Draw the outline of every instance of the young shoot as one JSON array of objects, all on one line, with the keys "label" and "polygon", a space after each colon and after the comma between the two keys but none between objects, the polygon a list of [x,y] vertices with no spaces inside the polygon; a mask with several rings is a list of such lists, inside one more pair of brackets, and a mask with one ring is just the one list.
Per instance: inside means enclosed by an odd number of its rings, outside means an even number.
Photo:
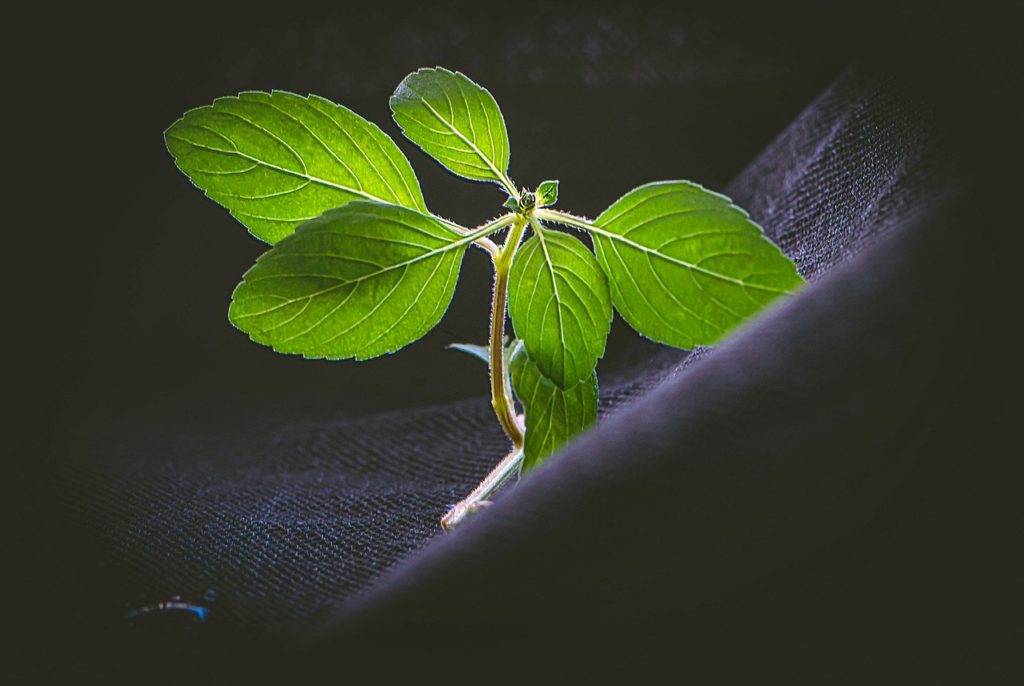
[{"label": "young shoot", "polygon": [[[496,184],[506,197],[500,216],[471,229],[429,212],[410,162],[382,129],[344,107],[314,95],[249,91],[189,111],[165,131],[166,144],[179,169],[209,197],[223,206],[257,238],[273,246],[247,271],[231,297],[229,321],[253,340],[279,352],[333,360],[364,360],[395,351],[421,338],[440,321],[452,298],[464,253],[473,244],[489,253],[495,272],[488,345],[453,345],[489,364],[491,406],[510,443],[510,452],[473,492],[440,519],[449,529],[489,503],[488,498],[505,482],[531,470],[597,420],[598,399],[597,363],[602,358],[614,310],[638,333],[662,344],[686,349],[711,344],[778,297],[791,292],[803,282],[794,265],[746,214],[726,197],[688,181],[659,181],[631,189],[593,220],[557,208],[559,181],[544,181],[532,190],[517,187],[509,176],[509,143],[503,116],[492,94],[459,72],[436,68],[418,70],[404,79],[389,100],[393,117],[404,135],[451,172],[466,179]],[[593,250],[578,238],[576,231],[590,234]]]}]

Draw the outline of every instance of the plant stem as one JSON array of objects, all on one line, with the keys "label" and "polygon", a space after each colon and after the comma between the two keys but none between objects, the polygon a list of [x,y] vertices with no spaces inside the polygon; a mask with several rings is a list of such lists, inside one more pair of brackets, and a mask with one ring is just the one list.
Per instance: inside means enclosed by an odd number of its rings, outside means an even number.
[{"label": "plant stem", "polygon": [[450,530],[470,514],[485,506],[487,498],[519,470],[523,457],[524,433],[517,418],[504,356],[504,328],[506,316],[508,280],[513,260],[529,219],[523,216],[516,216],[505,242],[493,261],[495,273],[489,348],[491,403],[500,424],[513,445],[513,449],[468,496],[453,507],[441,520],[442,527]]},{"label": "plant stem", "polygon": [[[496,244],[484,235],[475,240],[474,244],[488,252],[493,259],[497,259],[501,251]],[[478,232],[468,229],[452,221],[436,215],[435,217],[455,232],[461,235],[470,235]],[[485,230],[497,230],[502,227],[511,223],[512,214],[507,214],[485,225],[481,228]]]},{"label": "plant stem", "polygon": [[521,447],[517,447],[505,457],[469,495],[452,508],[440,520],[441,526],[446,530],[452,529],[470,515],[489,504],[487,498],[501,487],[505,482],[519,471],[523,458],[523,451]]},{"label": "plant stem", "polygon": [[486,251],[494,258],[500,254],[500,250],[494,242],[485,237],[478,240],[474,243]]},{"label": "plant stem", "polygon": [[506,316],[508,279],[513,259],[526,226],[527,219],[517,217],[498,256],[494,261],[495,275],[489,348],[490,360],[491,403],[499,422],[515,447],[521,447],[523,442],[523,434],[516,419],[507,372],[504,362],[504,328]]}]

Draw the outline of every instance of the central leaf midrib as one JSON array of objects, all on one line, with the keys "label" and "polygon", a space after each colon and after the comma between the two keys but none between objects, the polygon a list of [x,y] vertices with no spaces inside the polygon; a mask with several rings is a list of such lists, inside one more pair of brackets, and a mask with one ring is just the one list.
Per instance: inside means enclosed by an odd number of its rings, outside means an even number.
[{"label": "central leaf midrib", "polygon": [[[310,300],[350,285],[357,284],[369,278],[374,278],[393,270],[409,266],[418,262],[468,244],[488,234],[482,229],[472,234],[468,234],[459,239],[445,245],[404,261],[377,270],[307,295],[290,299],[269,309],[253,313],[244,313],[236,316],[237,319],[241,319],[264,315],[303,300]],[[277,278],[285,278],[295,276],[292,274],[279,274]],[[265,297],[261,293],[249,296],[249,298],[256,298]],[[259,280],[269,280],[276,275],[271,275]],[[235,300],[239,303],[246,298]]]},{"label": "central leaf midrib", "polygon": [[545,259],[545,263],[552,283],[553,293],[556,304],[555,311],[558,324],[559,338],[562,361],[562,373],[567,374],[566,363],[567,348],[565,339],[563,315],[562,310],[562,301],[560,296],[554,268],[547,245],[546,240],[543,235],[543,229],[538,226],[537,234]]},{"label": "central leaf midrib", "polygon": [[560,213],[547,216],[552,220],[567,223],[591,232],[603,237],[623,243],[629,246],[677,265],[744,288],[750,288],[767,292],[784,295],[789,294],[788,290],[779,289],[764,285],[746,282],[699,266],[671,256],[635,242],[621,235],[602,228],[588,221],[569,216]]},{"label": "central leaf midrib", "polygon": [[[237,149],[230,151],[223,150],[195,142],[191,140],[169,133],[168,136],[189,145],[212,152],[221,154],[234,155],[252,162],[263,167],[330,188],[344,191],[367,199],[376,202],[388,204],[396,204],[391,200],[387,200],[363,191],[318,177],[305,172],[300,172],[286,168],[248,154]],[[195,125],[199,128],[210,130],[206,127]],[[244,196],[235,196],[242,198],[249,199]]]}]

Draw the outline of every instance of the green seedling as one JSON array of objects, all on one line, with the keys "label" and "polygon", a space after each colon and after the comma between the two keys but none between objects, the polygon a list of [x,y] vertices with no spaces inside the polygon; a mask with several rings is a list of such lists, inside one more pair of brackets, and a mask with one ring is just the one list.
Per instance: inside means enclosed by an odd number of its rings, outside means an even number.
[{"label": "green seedling", "polygon": [[[503,117],[492,94],[460,73],[438,68],[417,70],[402,81],[390,99],[393,116],[405,136],[452,173],[467,179],[498,184],[507,213],[471,229],[429,212],[410,163],[387,133],[351,111],[320,97],[282,92],[244,92],[189,111],[165,131],[166,144],[179,169],[206,195],[223,206],[256,237],[272,245],[245,274],[232,296],[229,320],[255,342],[309,358],[365,360],[395,351],[419,339],[438,323],[451,301],[465,250],[474,245],[489,254],[495,271],[489,344],[452,346],[488,362],[492,406],[512,449],[480,486],[441,519],[448,529],[488,503],[488,497],[507,480],[533,469],[598,418],[597,362],[603,356],[614,309],[638,333],[660,343],[686,349],[715,343],[733,328],[803,282],[794,265],[729,198],[687,181],[659,181],[630,190],[593,220],[557,209],[558,181],[544,181],[532,191],[517,187],[508,176],[509,142]],[[593,250],[574,233],[589,233]],[[514,338],[506,335],[506,318],[514,326]]]}]

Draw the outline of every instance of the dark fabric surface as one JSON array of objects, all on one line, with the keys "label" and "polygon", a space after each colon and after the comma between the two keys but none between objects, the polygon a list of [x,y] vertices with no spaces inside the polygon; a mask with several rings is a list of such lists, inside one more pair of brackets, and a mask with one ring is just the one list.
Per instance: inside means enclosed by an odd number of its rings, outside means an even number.
[{"label": "dark fabric surface", "polygon": [[[508,654],[556,655],[579,676],[611,662],[603,676],[674,662],[680,675],[710,673],[722,678],[798,667],[826,682],[855,681],[880,673],[888,680],[1010,680],[1021,640],[1019,580],[1024,572],[1014,554],[1020,468],[1009,469],[1003,447],[1022,408],[1011,383],[1020,371],[1002,330],[1018,289],[1006,232],[1017,231],[959,128],[977,121],[924,71],[922,55],[862,50],[725,189],[797,263],[811,285],[735,333],[714,351],[677,352],[640,343],[622,352],[602,377],[600,423],[451,536],[440,534],[438,515],[472,488],[507,448],[486,400],[480,397],[376,414],[238,406],[237,396],[212,392],[97,424],[94,412],[71,412],[54,445],[58,537],[83,588],[71,587],[75,629],[88,616],[99,656],[113,645],[132,651],[135,660],[201,656],[228,675],[238,666],[326,665],[339,675],[372,663],[379,676],[451,655],[453,678]],[[655,54],[650,70],[605,70],[613,84],[647,75],[678,87],[686,70]],[[180,611],[130,614],[172,596],[205,608],[204,622]],[[966,68],[955,83],[973,93],[987,93]],[[702,71],[712,81],[750,71]]]}]

